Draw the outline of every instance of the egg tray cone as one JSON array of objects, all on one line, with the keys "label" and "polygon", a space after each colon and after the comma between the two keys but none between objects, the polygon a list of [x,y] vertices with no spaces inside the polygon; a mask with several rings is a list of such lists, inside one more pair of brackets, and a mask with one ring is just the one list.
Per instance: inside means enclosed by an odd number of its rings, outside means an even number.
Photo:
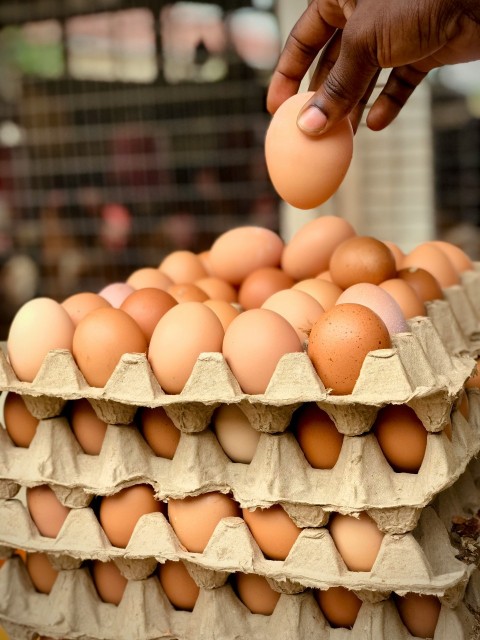
[{"label": "egg tray cone", "polygon": [[[35,591],[21,559],[13,557],[0,570],[0,621],[15,640],[34,640],[36,633],[61,638],[80,638],[84,640],[152,640],[162,638],[184,640],[212,640],[217,637],[226,640],[268,640],[275,638],[290,640],[330,640],[342,638],[346,640],[414,640],[402,622],[392,600],[374,601],[364,600],[352,630],[333,630],[325,619],[311,591],[292,595],[282,594],[271,616],[252,614],[239,600],[228,582],[215,589],[202,589],[192,613],[175,610],[169,602],[157,578],[153,576],[141,581],[129,581],[121,603],[117,606],[100,601],[87,568],[60,572],[50,594],[41,594]],[[454,609],[442,604],[434,640],[469,640],[474,621],[464,604],[460,603]]]},{"label": "egg tray cone", "polygon": [[133,421],[137,408],[162,406],[178,428],[188,434],[206,429],[216,407],[223,403],[239,404],[254,428],[262,432],[281,433],[287,428],[294,411],[304,402],[315,401],[330,415],[340,432],[346,435],[360,435],[371,428],[379,408],[389,403],[410,405],[428,430],[434,432],[442,430],[449,417],[452,406],[475,367],[474,359],[466,353],[451,355],[430,318],[420,317],[410,321],[410,332],[393,335],[393,348],[373,351],[367,354],[353,393],[343,396],[333,395],[326,390],[306,352],[286,354],[281,358],[264,394],[252,395],[244,394],[221,353],[204,353],[200,355],[181,394],[165,394],[157,382],[145,354],[124,354],[104,388],[89,387],[68,350],[55,350],[48,353],[33,383],[18,381],[9,363],[4,348],[0,350],[0,389],[21,393],[32,415],[43,420],[60,415],[68,399],[88,398],[100,419],[112,424],[127,424]]},{"label": "egg tray cone", "polygon": [[102,449],[99,456],[85,455],[64,416],[40,422],[29,448],[15,447],[4,429],[0,429],[0,499],[13,498],[21,488],[48,484],[63,504],[74,509],[88,506],[94,497],[114,494],[121,489],[137,483],[151,484],[159,501],[214,491],[232,494],[243,508],[266,507],[280,503],[300,527],[323,526],[330,512],[349,513],[367,511],[383,532],[404,533],[414,528],[422,510],[434,496],[452,484],[463,473],[469,460],[480,451],[480,393],[473,389],[469,394],[470,417],[468,422],[457,409],[452,416],[452,441],[443,433],[428,433],[426,452],[419,473],[396,473],[387,462],[373,433],[362,436],[345,436],[339,458],[333,469],[313,469],[306,460],[294,435],[289,430],[277,436],[262,432],[255,455],[250,464],[232,463],[223,451],[211,429],[192,434],[182,433],[173,461],[156,456],[135,426],[108,426]]}]

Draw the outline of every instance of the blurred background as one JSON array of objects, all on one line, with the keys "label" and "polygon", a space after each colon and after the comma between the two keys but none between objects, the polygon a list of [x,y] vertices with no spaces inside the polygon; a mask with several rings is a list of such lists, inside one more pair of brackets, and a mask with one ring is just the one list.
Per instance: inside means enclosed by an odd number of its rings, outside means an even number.
[{"label": "blurred background", "polygon": [[443,238],[462,246],[474,259],[480,259],[480,69],[477,62],[437,71],[416,92],[395,123],[383,132],[373,133],[361,126],[355,140],[354,160],[340,191],[317,211],[299,212],[279,201],[270,183],[264,162],[263,139],[270,119],[265,109],[266,87],[285,39],[303,7],[292,0],[223,0],[216,3],[115,0],[1,0],[0,13],[0,339],[5,339],[11,318],[20,305],[32,296],[45,295],[60,300],[78,291],[97,291],[110,282],[124,280],[135,268],[158,265],[164,255],[176,249],[205,250],[223,230],[245,224],[261,225],[279,232],[286,241],[309,218],[330,212],[348,218],[360,233],[395,241],[404,251],[431,237]]}]

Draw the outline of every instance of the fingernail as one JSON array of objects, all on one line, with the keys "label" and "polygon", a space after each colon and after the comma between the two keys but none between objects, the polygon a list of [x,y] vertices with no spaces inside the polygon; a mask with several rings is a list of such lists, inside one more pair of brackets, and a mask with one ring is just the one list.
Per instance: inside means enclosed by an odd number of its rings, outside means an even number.
[{"label": "fingernail", "polygon": [[297,124],[301,129],[307,133],[319,133],[323,130],[327,123],[327,117],[317,106],[310,106],[300,114],[297,120]]}]

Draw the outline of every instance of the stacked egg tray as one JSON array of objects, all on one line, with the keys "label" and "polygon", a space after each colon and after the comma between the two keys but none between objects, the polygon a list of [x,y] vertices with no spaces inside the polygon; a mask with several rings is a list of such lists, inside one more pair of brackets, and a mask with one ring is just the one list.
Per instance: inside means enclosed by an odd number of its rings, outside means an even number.
[{"label": "stacked egg tray", "polygon": [[[0,430],[0,548],[6,557],[16,548],[47,553],[61,571],[50,595],[36,593],[20,560],[13,556],[0,570],[0,619],[15,640],[31,640],[37,631],[53,637],[112,639],[203,638],[314,638],[410,638],[389,596],[411,592],[437,595],[443,603],[435,639],[468,638],[473,622],[463,600],[472,569],[456,558],[446,522],[428,503],[458,480],[480,448],[480,393],[469,391],[470,415],[468,422],[455,407],[480,350],[479,311],[473,302],[480,283],[480,273],[472,274],[467,284],[446,290],[445,300],[429,304],[427,316],[409,321],[410,332],[393,336],[393,348],[371,352],[367,357],[352,395],[334,397],[325,389],[305,352],[283,356],[264,394],[254,396],[243,393],[221,354],[202,353],[182,393],[168,396],[160,388],[144,355],[125,353],[104,389],[89,387],[68,351],[51,351],[33,383],[18,381],[2,349],[0,353],[0,390],[21,393],[31,412],[41,421],[29,449],[15,448],[4,431]],[[151,483],[160,501],[216,490],[232,494],[242,507],[250,508],[281,504],[303,530],[285,561],[266,560],[242,518],[225,518],[217,526],[203,554],[185,551],[163,513],[147,514],[140,519],[125,550],[111,546],[99,523],[92,502],[94,496],[108,495],[134,483]],[[370,430],[380,408],[388,404],[407,404],[414,410],[428,431],[426,456],[418,474],[393,473]],[[288,427],[295,409],[312,400],[325,410],[345,437],[338,464],[331,470],[310,469]],[[329,512],[356,513],[366,510],[386,534],[374,566],[369,572],[349,572],[338,552],[327,528]],[[254,427],[262,432],[255,457],[249,465],[229,462],[208,426],[215,409],[222,404],[238,404]],[[182,433],[177,451],[172,461],[155,457],[133,424],[137,408],[162,406]],[[48,483],[62,503],[72,508],[56,539],[41,537],[20,497],[19,489]],[[99,457],[83,454],[62,412],[68,401],[87,397],[100,418],[110,425]],[[165,560],[182,560],[202,591],[192,613],[174,611],[152,571]],[[330,630],[310,590],[326,588],[343,585],[356,592],[364,603],[352,631]],[[266,576],[272,587],[283,594],[270,617],[250,614],[235,596],[227,577],[237,571]],[[129,582],[120,606],[100,602],[84,560],[113,560]],[[451,441],[443,430],[451,418],[453,427]]]}]

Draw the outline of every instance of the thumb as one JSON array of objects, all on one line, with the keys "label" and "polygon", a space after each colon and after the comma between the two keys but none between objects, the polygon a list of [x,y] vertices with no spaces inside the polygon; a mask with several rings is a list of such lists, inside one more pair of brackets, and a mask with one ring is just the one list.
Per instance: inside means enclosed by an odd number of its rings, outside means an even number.
[{"label": "thumb", "polygon": [[362,101],[366,101],[371,91],[371,87],[379,70],[378,64],[372,60],[369,50],[365,47],[360,47],[357,41],[352,42],[348,33],[344,30],[338,57],[316,92],[303,108],[299,114],[297,121],[299,128],[309,135],[318,135],[329,130],[338,122],[349,115]]}]

